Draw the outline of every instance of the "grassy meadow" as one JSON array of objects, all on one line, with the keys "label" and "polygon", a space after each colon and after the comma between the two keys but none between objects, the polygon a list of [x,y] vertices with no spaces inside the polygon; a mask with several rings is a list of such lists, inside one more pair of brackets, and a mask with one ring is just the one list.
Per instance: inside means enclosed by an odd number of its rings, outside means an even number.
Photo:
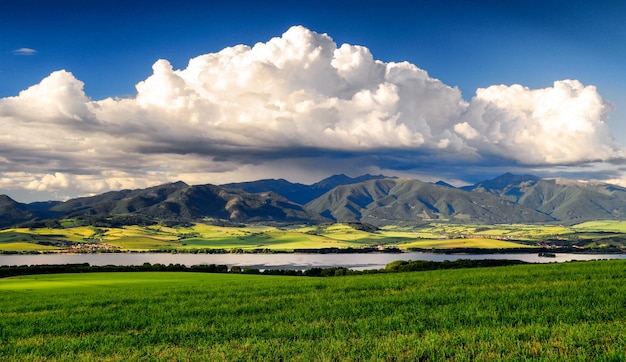
[{"label": "grassy meadow", "polygon": [[580,248],[604,249],[609,248],[626,248],[626,222],[616,221],[593,221],[572,226],[552,225],[487,225],[435,223],[411,227],[387,226],[377,229],[359,227],[355,224],[294,225],[281,227],[260,225],[230,226],[219,226],[206,223],[195,223],[187,226],[169,227],[160,225],[111,227],[74,226],[69,221],[64,221],[59,228],[13,228],[0,230],[0,252],[68,252],[135,251],[167,251],[176,250],[186,252],[201,250],[251,251],[260,249],[274,251],[293,251],[297,249],[354,248],[381,246],[398,248],[404,250],[413,248],[430,249],[474,248],[497,249],[536,247],[547,242],[560,246],[575,245]]},{"label": "grassy meadow", "polygon": [[225,274],[157,272],[38,275],[0,279],[0,361],[110,361],[133,360],[169,361],[251,361],[255,360],[314,361],[542,360],[553,361],[626,361],[626,260],[603,261],[418,272],[359,275],[326,278]]}]

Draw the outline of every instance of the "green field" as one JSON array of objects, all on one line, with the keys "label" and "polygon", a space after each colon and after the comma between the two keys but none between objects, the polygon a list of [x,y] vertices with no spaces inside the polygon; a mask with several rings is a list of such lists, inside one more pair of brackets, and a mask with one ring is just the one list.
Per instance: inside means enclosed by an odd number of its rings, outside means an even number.
[{"label": "green field", "polygon": [[327,278],[163,272],[40,275],[0,279],[0,361],[118,361],[140,360],[163,361],[358,361],[479,360],[626,361],[626,260],[516,266],[388,274],[357,275]]},{"label": "green field", "polygon": [[[176,228],[156,226],[141,227],[137,226],[128,226],[121,228],[69,227],[54,229],[9,229],[0,231],[0,251],[28,251],[37,250],[38,246],[52,242],[68,241],[78,245],[90,243],[105,245],[122,250],[153,250],[176,249],[182,250],[201,249],[249,250],[262,249],[286,251],[297,249],[342,248],[369,246],[383,244],[396,244],[400,241],[409,241],[418,236],[411,232],[365,232],[343,224],[339,224],[311,227],[306,226],[300,227],[295,226],[283,228],[259,225],[250,225],[238,227],[217,226],[196,222],[193,226]],[[39,248],[43,250],[71,250],[70,247],[55,247],[53,248]],[[14,245],[17,241],[22,244]]]},{"label": "green field", "polygon": [[622,221],[610,220],[606,220],[602,221],[593,221],[582,223],[572,227],[577,230],[590,231],[598,231],[613,232],[626,233],[626,222]]},{"label": "green field", "polygon": [[15,228],[0,230],[0,252],[50,252],[54,251],[97,252],[106,250],[133,251],[152,251],[175,250],[184,251],[221,249],[228,251],[250,251],[257,250],[290,251],[301,249],[383,247],[435,249],[474,248],[495,248],[499,249],[543,246],[570,247],[618,251],[626,249],[626,222],[616,221],[593,221],[572,226],[552,225],[487,225],[434,223],[412,227],[386,226],[379,229],[344,223],[317,225],[287,225],[282,227],[261,225],[221,226],[199,223],[178,227],[168,227],[160,225],[112,227],[74,226],[67,222],[65,227],[53,228]]}]

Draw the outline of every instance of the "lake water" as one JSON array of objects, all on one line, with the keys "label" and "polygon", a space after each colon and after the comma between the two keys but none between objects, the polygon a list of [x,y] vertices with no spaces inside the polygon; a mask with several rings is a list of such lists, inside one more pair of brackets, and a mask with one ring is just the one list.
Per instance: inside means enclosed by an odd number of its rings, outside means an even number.
[{"label": "lake water", "polygon": [[388,263],[397,260],[420,260],[437,261],[465,259],[509,259],[537,263],[563,262],[575,260],[620,259],[626,259],[626,254],[579,254],[557,253],[555,257],[539,257],[537,253],[529,254],[524,253],[514,254],[438,254],[413,252],[392,254],[386,253],[351,254],[199,254],[138,253],[90,254],[46,254],[24,255],[0,255],[0,265],[27,265],[88,263],[92,265],[140,265],[144,263],[158,264],[181,264],[187,266],[209,264],[248,267],[263,269],[281,269],[304,270],[316,267],[326,268],[340,266],[355,270],[376,269],[384,268]]}]

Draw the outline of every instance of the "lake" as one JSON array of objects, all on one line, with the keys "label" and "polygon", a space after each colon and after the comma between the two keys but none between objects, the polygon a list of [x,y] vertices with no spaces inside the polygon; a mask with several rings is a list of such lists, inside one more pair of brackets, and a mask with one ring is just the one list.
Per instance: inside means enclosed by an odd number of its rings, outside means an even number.
[{"label": "lake", "polygon": [[0,265],[24,265],[88,263],[92,265],[140,265],[144,263],[158,264],[181,264],[187,266],[209,264],[248,267],[262,269],[281,269],[304,270],[316,267],[324,268],[340,266],[355,270],[376,269],[384,268],[388,263],[397,260],[420,260],[437,261],[465,259],[479,260],[486,259],[509,259],[535,263],[563,262],[577,260],[614,259],[626,259],[626,254],[585,254],[557,253],[555,257],[539,257],[537,253],[495,254],[439,254],[412,252],[411,253],[325,254],[182,254],[156,253],[66,254],[0,255]]}]

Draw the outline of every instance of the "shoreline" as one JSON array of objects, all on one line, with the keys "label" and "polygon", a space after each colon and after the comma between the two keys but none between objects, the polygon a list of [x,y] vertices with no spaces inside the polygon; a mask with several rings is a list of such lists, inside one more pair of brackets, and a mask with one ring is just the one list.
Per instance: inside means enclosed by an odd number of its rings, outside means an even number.
[{"label": "shoreline", "polygon": [[605,254],[626,254],[626,250],[618,248],[586,249],[571,247],[552,248],[548,247],[516,248],[412,248],[405,249],[391,248],[365,247],[363,248],[314,248],[287,250],[276,250],[264,248],[250,249],[235,248],[231,249],[156,249],[134,250],[109,250],[86,251],[52,250],[6,251],[0,251],[0,255],[35,255],[58,254],[62,255],[123,254],[143,254],[147,253],[160,254],[402,254],[411,253],[464,255],[491,254],[576,254],[586,255]]}]

